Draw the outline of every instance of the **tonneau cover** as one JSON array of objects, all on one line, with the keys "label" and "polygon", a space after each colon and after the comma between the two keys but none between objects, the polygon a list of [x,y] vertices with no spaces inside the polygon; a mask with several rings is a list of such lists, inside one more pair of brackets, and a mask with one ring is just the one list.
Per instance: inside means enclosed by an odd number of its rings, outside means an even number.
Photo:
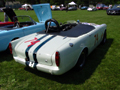
[{"label": "tonneau cover", "polygon": [[[53,34],[62,36],[73,37],[77,37],[81,35],[85,34],[93,30],[94,28],[95,30],[95,27],[90,25],[80,24],[77,25],[71,29],[66,31],[56,32],[51,32],[53,33],[50,32],[49,34]],[[41,33],[45,33],[45,31],[40,31],[42,32],[38,32]]]}]

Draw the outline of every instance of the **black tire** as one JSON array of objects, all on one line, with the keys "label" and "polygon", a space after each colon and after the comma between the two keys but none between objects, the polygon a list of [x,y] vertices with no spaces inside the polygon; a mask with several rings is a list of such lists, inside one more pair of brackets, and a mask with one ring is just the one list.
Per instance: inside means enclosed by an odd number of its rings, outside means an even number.
[{"label": "black tire", "polygon": [[106,30],[105,30],[103,38],[101,44],[105,44],[107,39],[107,37]]},{"label": "black tire", "polygon": [[77,70],[81,70],[85,64],[86,59],[87,55],[87,54],[86,50],[83,50],[80,56],[79,57],[79,58],[75,66],[76,71]]}]

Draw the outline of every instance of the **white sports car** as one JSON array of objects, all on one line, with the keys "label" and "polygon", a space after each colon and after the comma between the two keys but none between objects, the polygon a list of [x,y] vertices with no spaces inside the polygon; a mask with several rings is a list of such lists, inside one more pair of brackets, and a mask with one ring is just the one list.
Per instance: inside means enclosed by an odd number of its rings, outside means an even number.
[{"label": "white sports car", "polygon": [[97,10],[96,7],[88,7],[88,9],[86,10],[91,11],[96,11]]},{"label": "white sports car", "polygon": [[[50,19],[45,22],[45,24],[46,30],[40,31],[39,33],[35,33],[21,38],[13,41],[9,44],[10,51],[11,51],[16,62],[41,71],[52,74],[56,75],[60,75],[66,72],[72,68],[74,67],[78,68],[82,68],[84,66],[86,58],[100,43],[105,43],[106,39],[106,24],[104,24],[98,25],[93,23],[79,22],[73,21],[69,21],[65,24],[61,24],[59,25],[57,21],[53,19]],[[55,23],[57,25],[55,26],[51,26],[51,23]]]}]

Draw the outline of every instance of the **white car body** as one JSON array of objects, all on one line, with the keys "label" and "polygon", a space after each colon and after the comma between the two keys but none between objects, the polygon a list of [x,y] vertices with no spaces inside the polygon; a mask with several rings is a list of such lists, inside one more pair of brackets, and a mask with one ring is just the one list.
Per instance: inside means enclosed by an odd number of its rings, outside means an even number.
[{"label": "white car body", "polygon": [[98,10],[94,7],[90,7],[86,10],[91,11],[95,11]]},{"label": "white car body", "polygon": [[[46,33],[43,31],[29,35],[13,41],[11,43],[12,47],[12,51],[13,57],[15,60],[17,62],[26,66],[28,66],[44,72],[56,75],[60,75],[66,72],[75,66],[77,62],[79,57],[84,49],[88,50],[87,51],[87,55],[88,55],[102,42],[104,35],[104,34],[106,31],[106,24],[96,25],[98,24],[90,23],[80,23],[71,29],[67,31],[62,31],[58,33]],[[56,54],[59,54],[60,61],[58,63],[56,60]],[[56,64],[59,63],[59,65]],[[82,33],[79,33],[80,32]]]}]

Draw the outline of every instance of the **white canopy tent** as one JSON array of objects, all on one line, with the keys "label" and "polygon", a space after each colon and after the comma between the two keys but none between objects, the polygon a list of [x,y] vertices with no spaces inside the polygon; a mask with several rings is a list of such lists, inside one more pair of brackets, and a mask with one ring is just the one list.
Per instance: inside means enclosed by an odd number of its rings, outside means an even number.
[{"label": "white canopy tent", "polygon": [[25,4],[21,6],[24,8],[27,8],[29,6],[32,10],[32,5],[29,4]]},{"label": "white canopy tent", "polygon": [[68,5],[78,5],[76,3],[72,1],[73,2],[68,3]]}]

